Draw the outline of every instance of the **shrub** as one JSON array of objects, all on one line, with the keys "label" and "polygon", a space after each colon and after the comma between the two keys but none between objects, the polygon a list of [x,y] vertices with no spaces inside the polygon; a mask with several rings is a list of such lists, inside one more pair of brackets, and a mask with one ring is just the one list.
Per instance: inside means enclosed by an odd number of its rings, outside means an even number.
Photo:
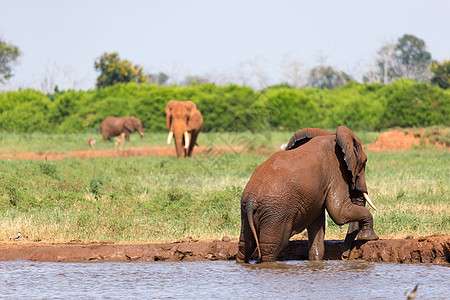
[{"label": "shrub", "polygon": [[214,84],[194,85],[185,87],[148,85],[135,83],[118,84],[98,90],[60,92],[47,96],[34,90],[0,93],[0,130],[11,132],[77,133],[97,130],[102,120],[109,116],[125,116],[134,115],[142,121],[145,130],[149,132],[166,131],[164,109],[170,99],[195,101],[204,118],[202,131],[252,131],[269,128],[294,131],[307,127],[317,127],[333,129],[340,125],[344,125],[354,130],[370,130],[394,127],[420,127],[438,125],[450,126],[450,91],[425,83],[420,83],[410,80],[399,80],[389,85],[349,83],[344,86],[331,90],[312,88],[298,89],[287,86],[272,86],[258,93],[250,88],[233,85],[219,87]]}]

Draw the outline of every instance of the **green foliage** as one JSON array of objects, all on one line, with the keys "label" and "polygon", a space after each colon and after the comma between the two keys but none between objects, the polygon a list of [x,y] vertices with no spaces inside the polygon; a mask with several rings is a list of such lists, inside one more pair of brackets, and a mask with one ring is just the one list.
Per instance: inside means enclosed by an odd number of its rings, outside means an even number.
[{"label": "green foliage", "polygon": [[449,126],[450,91],[429,84],[408,80],[400,80],[389,85],[375,84],[361,84],[353,81],[332,90],[316,88],[306,88],[300,89],[283,86],[274,86],[258,92],[248,87],[241,87],[236,85],[218,86],[214,84],[194,85],[184,87],[172,86],[143,85],[136,83],[118,84],[97,90],[60,92],[49,97],[41,93],[33,90],[0,93],[0,129],[7,132],[28,133],[38,132],[51,133],[81,133],[96,132],[102,120],[109,116],[125,116],[134,115],[142,121],[145,132],[166,132],[164,109],[169,99],[190,100],[196,103],[204,118],[202,132],[236,132],[248,131],[253,132],[270,129],[295,131],[307,127],[317,127],[333,129],[340,125],[347,126],[353,130],[377,130],[396,126],[403,127],[424,127],[438,125]]},{"label": "green foliage", "polygon": [[438,87],[423,83],[418,83],[406,80],[399,80],[383,89],[382,97],[385,99],[386,108],[380,120],[379,128],[404,127],[426,127],[434,125],[450,125],[450,120],[448,117],[450,114],[450,95],[449,91],[443,90]]},{"label": "green foliage", "polygon": [[58,172],[57,166],[55,164],[46,162],[41,162],[40,164],[39,162],[39,167],[42,173],[43,174],[49,176],[54,179],[59,181],[60,179]]},{"label": "green foliage", "polygon": [[44,132],[50,132],[54,130],[51,125],[48,115],[49,115],[49,111],[53,105],[51,101],[42,93],[34,90],[29,89],[15,92],[0,93],[0,129],[11,132],[33,132],[37,131]]},{"label": "green foliage", "polygon": [[143,73],[143,67],[139,65],[134,65],[129,61],[120,59],[117,51],[112,53],[104,53],[94,64],[95,69],[101,73],[97,78],[97,88],[101,88],[119,83],[136,82],[148,82],[148,76]]},{"label": "green foliage", "polygon": [[18,47],[11,44],[8,44],[0,38],[0,83],[4,82],[4,81],[9,79],[12,75],[12,65],[17,59],[21,54]]},{"label": "green foliage", "polygon": [[101,192],[100,190],[103,184],[103,178],[101,177],[93,177],[95,178],[91,178],[89,182],[89,190],[94,196],[97,201],[101,196]]},{"label": "green foliage", "polygon": [[437,85],[443,89],[449,89],[450,87],[450,60],[445,60],[441,63],[437,62],[439,61],[434,61],[431,65],[431,70],[434,74],[433,79],[432,77],[431,82],[436,85]]}]

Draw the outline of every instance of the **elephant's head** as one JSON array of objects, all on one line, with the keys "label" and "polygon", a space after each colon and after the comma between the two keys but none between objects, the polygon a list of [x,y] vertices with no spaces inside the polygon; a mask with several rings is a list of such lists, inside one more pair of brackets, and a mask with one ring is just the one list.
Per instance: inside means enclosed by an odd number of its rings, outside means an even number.
[{"label": "elephant's head", "polygon": [[338,126],[336,133],[336,142],[341,148],[346,165],[347,170],[349,173],[349,178],[348,182],[351,190],[357,190],[363,193],[367,193],[367,187],[365,179],[365,166],[367,159],[367,157],[362,148],[361,142],[357,136],[353,132],[347,128],[342,126]]},{"label": "elephant's head", "polygon": [[191,101],[182,101],[170,100],[167,105],[165,110],[166,120],[166,126],[169,130],[169,134],[167,142],[169,145],[173,136],[174,137],[176,146],[177,156],[182,157],[186,156],[186,151],[189,147],[190,141],[190,136],[189,131],[192,130],[191,117],[195,110],[196,112],[196,105]]},{"label": "elephant's head", "polygon": [[145,134],[145,132],[143,130],[142,122],[137,118],[134,116],[130,116],[132,117],[128,117],[124,122],[123,126],[125,131],[131,132],[138,131],[141,137],[142,138]]},{"label": "elephant's head", "polygon": [[360,139],[349,129],[343,126],[338,126],[336,133],[336,143],[342,152],[344,161],[345,161],[344,168],[347,173],[347,179],[350,189],[350,194],[353,200],[364,197],[370,206],[376,210],[374,205],[368,196],[368,191],[365,176],[365,168],[367,160],[367,157],[362,147]]}]

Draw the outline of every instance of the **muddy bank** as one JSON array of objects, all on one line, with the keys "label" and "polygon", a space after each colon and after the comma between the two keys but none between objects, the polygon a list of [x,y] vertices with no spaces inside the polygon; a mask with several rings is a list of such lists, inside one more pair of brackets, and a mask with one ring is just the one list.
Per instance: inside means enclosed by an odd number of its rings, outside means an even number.
[{"label": "muddy bank", "polygon": [[[137,244],[85,243],[45,244],[15,241],[17,242],[0,242],[0,260],[23,260],[61,262],[106,262],[119,261],[123,262],[132,261],[146,262],[163,261],[177,262],[182,261],[233,260],[236,258],[237,242],[215,241],[210,242],[196,241],[183,241],[174,243],[154,244]],[[350,259],[377,262],[420,263],[432,263],[441,264],[450,263],[450,235],[413,239],[383,240],[367,242],[356,242],[350,254]],[[280,255],[279,260],[307,260],[307,240],[299,240],[291,241]],[[325,260],[339,260],[342,252],[342,241],[326,241]]]}]

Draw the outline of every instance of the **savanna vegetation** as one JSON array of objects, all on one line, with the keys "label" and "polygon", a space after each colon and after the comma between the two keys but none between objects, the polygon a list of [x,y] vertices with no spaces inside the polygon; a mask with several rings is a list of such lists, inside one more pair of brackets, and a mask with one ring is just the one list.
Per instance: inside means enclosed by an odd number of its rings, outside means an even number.
[{"label": "savanna vegetation", "polygon": [[[258,155],[256,151],[235,152],[217,155],[207,154],[187,159],[178,159],[174,157],[150,157],[75,159],[69,158],[57,161],[34,161],[0,160],[0,224],[2,228],[0,240],[7,240],[19,230],[30,241],[111,240],[118,242],[146,242],[169,241],[189,236],[199,239],[215,239],[226,235],[237,238],[240,228],[240,196],[250,176],[257,166],[267,159],[267,155]],[[438,148],[421,146],[407,151],[387,152],[368,152],[368,161],[366,175],[370,194],[379,211],[374,212],[375,229],[382,238],[428,235],[450,233],[450,214],[449,187],[450,155],[448,151]],[[88,134],[22,134],[2,135],[0,142],[0,153],[7,153],[7,145],[16,145],[14,152],[46,152],[48,145],[60,144],[57,152],[69,151],[81,141],[85,141]],[[249,149],[264,147],[277,151],[280,145],[289,139],[291,133],[270,131],[262,133],[207,133],[199,136],[199,144],[233,147],[246,142]],[[133,134],[129,144],[144,145],[164,143],[165,133],[147,135],[142,140]],[[343,239],[347,226],[339,227],[329,220],[327,231],[327,238]],[[364,144],[375,142],[378,132],[356,132]]]},{"label": "savanna vegetation", "polygon": [[293,131],[307,127],[335,128],[341,124],[355,130],[377,130],[394,127],[424,127],[437,125],[450,126],[450,90],[444,90],[437,86],[410,80],[398,80],[391,84],[363,84],[352,82],[332,90],[317,88],[307,88],[299,89],[286,86],[273,86],[261,91],[255,91],[250,88],[235,85],[225,86],[217,86],[213,84],[195,85],[185,87],[173,86],[168,87],[135,83],[119,84],[96,90],[59,92],[47,95],[35,90],[27,90],[0,93],[0,129],[6,132],[45,133],[77,133],[96,132],[101,121],[108,116],[119,116],[134,115],[142,120],[144,129],[149,132],[160,132],[165,130],[165,121],[164,108],[169,99],[193,100],[204,116],[203,132],[227,132],[268,130],[272,129]]},{"label": "savanna vegetation", "polygon": [[[170,99],[194,101],[205,118],[198,143],[207,147],[222,146],[234,151],[217,155],[209,153],[189,159],[178,160],[174,157],[151,157],[76,159],[68,158],[57,161],[28,161],[0,160],[0,240],[6,240],[20,230],[29,241],[111,240],[118,242],[146,242],[171,240],[189,236],[202,239],[219,238],[225,235],[237,237],[240,226],[239,200],[243,189],[253,171],[268,157],[254,150],[262,147],[277,151],[280,145],[287,142],[293,132],[306,127],[318,127],[334,131],[339,124],[349,127],[366,143],[373,143],[381,130],[394,127],[450,127],[449,61],[433,61],[424,41],[406,33],[395,43],[386,43],[377,53],[375,68],[364,74],[363,83],[354,82],[350,75],[326,65],[319,65],[310,70],[307,83],[301,81],[297,71],[298,62],[289,62],[285,73],[293,75],[283,79],[282,84],[251,89],[248,82],[218,84],[210,83],[208,78],[191,76],[177,86],[166,73],[146,74],[142,66],[120,58],[118,53],[105,53],[94,62],[94,67],[100,74],[97,78],[96,89],[60,91],[56,86],[46,89],[50,94],[31,89],[0,92],[0,154],[29,152],[44,153],[87,150],[87,137],[100,139],[97,132],[100,122],[107,117],[134,115],[141,119],[147,135],[142,140],[132,134],[129,146],[163,146],[166,139],[164,107]],[[449,193],[450,156],[448,151],[431,147],[420,146],[405,152],[368,152],[367,179],[370,193],[379,209],[374,215],[376,232],[382,237],[402,237],[408,235],[426,235],[450,232],[450,208]],[[18,47],[0,40],[0,84],[11,78],[13,66],[21,54]],[[330,219],[327,237],[343,239],[347,226],[338,227]],[[111,149],[111,143],[96,143],[96,149]],[[449,137],[438,140],[449,146]],[[431,129],[430,140],[437,138]],[[238,150],[243,144],[247,150]]]}]

